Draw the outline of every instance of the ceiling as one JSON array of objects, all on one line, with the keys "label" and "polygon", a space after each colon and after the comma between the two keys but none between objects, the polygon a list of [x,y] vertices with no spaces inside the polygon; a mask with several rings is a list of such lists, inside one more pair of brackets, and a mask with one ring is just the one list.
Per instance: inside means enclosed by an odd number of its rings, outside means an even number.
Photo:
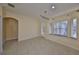
[{"label": "ceiling", "polygon": [[[14,7],[16,8],[13,8],[7,5],[7,3],[3,3],[5,4],[0,4],[0,5],[5,6],[7,10],[9,10],[13,12],[20,13],[21,14],[30,16],[35,18],[39,18],[41,14],[42,15],[47,17],[51,17],[56,16],[63,13],[73,10],[77,8],[79,8],[79,4],[77,3],[11,3],[16,6]],[[55,5],[55,9],[53,9],[52,10],[51,5]]]}]

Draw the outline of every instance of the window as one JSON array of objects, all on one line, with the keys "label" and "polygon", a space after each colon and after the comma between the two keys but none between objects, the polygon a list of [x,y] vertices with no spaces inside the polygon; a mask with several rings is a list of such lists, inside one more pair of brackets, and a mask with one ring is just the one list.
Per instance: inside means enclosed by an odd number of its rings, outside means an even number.
[{"label": "window", "polygon": [[54,24],[54,34],[62,35],[66,36],[67,34],[67,21],[60,21],[62,22],[58,22]]},{"label": "window", "polygon": [[65,35],[66,37],[67,33],[67,21],[62,21],[60,26],[61,30],[60,28],[60,33],[61,35]]},{"label": "window", "polygon": [[77,38],[77,19],[75,17],[72,21],[71,26],[71,37],[73,38]]}]

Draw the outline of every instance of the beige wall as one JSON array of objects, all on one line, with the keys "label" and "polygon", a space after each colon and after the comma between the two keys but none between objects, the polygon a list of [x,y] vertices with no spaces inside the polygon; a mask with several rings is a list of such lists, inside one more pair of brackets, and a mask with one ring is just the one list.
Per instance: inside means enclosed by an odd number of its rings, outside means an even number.
[{"label": "beige wall", "polygon": [[6,17],[12,17],[18,20],[18,36],[19,40],[18,38],[19,41],[24,40],[25,40],[35,37],[40,36],[40,20],[32,18],[32,17],[25,16],[20,14],[16,14],[15,12],[7,11],[6,12]]},{"label": "beige wall", "polygon": [[3,50],[2,47],[2,8],[0,6],[0,53],[1,55]]},{"label": "beige wall", "polygon": [[51,19],[47,21],[46,19],[47,22],[44,22],[44,24],[49,25],[47,24],[58,22],[64,20],[68,20],[68,36],[67,37],[63,37],[54,35],[50,35],[48,31],[48,27],[47,25],[45,28],[47,31],[43,36],[47,39],[49,39],[49,40],[57,42],[66,46],[71,47],[75,49],[79,50],[79,25],[78,28],[78,39],[77,40],[70,38],[71,33],[70,35],[71,32],[69,31],[71,31],[70,26],[70,24],[73,18],[76,17],[77,17],[78,21],[78,26],[79,24],[79,13],[75,12],[73,12],[59,16],[55,17],[54,20],[51,20]]}]

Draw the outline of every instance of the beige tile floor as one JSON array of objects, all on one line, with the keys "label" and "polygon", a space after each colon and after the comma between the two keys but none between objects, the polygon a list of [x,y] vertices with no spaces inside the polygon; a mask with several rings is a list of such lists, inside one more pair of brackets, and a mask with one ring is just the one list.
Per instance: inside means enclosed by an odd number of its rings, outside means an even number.
[{"label": "beige tile floor", "polygon": [[19,42],[15,41],[17,40],[11,41],[7,41],[4,48],[4,55],[78,55],[79,53],[79,51],[73,49],[60,44],[53,42],[42,37],[38,37],[36,38],[30,39]]}]

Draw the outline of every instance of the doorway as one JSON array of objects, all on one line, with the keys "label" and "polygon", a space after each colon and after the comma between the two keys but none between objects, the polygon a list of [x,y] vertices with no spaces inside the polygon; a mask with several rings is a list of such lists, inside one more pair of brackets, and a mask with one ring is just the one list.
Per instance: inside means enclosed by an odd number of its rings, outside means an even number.
[{"label": "doorway", "polygon": [[18,40],[18,20],[14,19],[16,18],[8,17],[4,17],[3,20],[3,43],[4,45],[6,41]]}]

